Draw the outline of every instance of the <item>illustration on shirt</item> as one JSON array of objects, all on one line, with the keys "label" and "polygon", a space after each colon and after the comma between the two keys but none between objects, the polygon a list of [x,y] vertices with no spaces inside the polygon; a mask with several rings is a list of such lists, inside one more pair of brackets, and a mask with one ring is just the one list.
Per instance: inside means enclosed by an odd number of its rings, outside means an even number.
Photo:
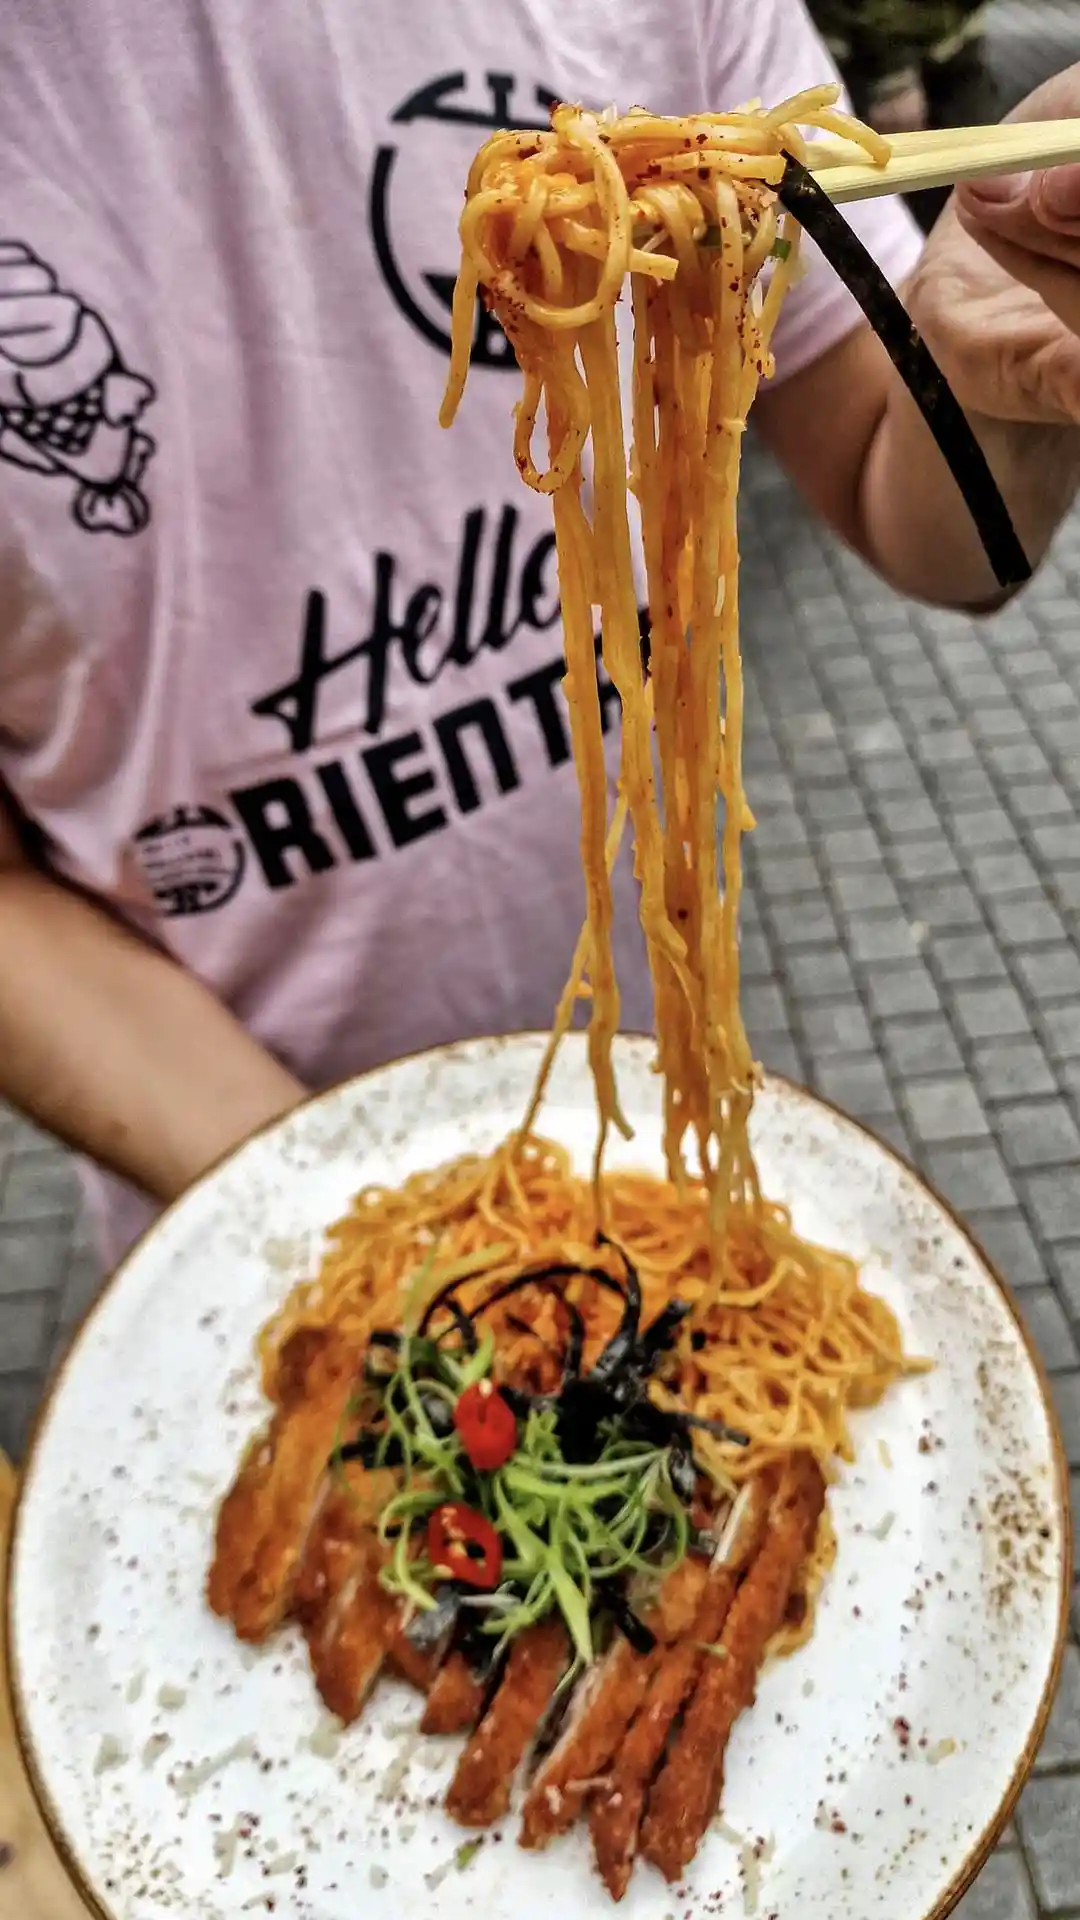
[{"label": "illustration on shirt", "polygon": [[62,290],[52,269],[20,241],[0,239],[0,458],[24,469],[76,482],[70,510],[84,530],[128,536],[141,532],[150,519],[150,505],[140,483],[156,444],[137,424],[157,393],[151,381],[129,370],[105,321],[75,294]]},{"label": "illustration on shirt", "polygon": [[135,863],[163,919],[205,913],[226,904],[237,893],[244,875],[246,863],[245,849],[233,822],[209,804],[178,806],[148,822],[135,836],[133,847]]},{"label": "illustration on shirt", "polygon": [[[424,231],[424,211],[434,203],[441,217],[444,203],[431,195],[432,151],[429,139],[416,142],[415,175],[423,190],[421,203],[409,205],[400,220],[394,219],[391,187],[403,149],[396,142],[378,147],[373,170],[369,208],[373,244],[383,279],[398,309],[424,339],[449,356],[451,344],[449,323],[457,265],[440,272],[420,265],[424,245],[440,246],[444,224],[440,220],[439,239]],[[413,91],[390,115],[393,126],[431,130],[432,123],[461,130],[546,127],[556,95],[543,85],[532,88],[522,113],[514,106],[518,85],[512,74],[486,72],[483,90],[471,86],[467,75],[461,71],[438,76]],[[501,325],[478,297],[472,363],[477,366],[512,369],[517,366]],[[455,158],[450,177],[461,175],[476,144],[476,132],[470,132]]]}]

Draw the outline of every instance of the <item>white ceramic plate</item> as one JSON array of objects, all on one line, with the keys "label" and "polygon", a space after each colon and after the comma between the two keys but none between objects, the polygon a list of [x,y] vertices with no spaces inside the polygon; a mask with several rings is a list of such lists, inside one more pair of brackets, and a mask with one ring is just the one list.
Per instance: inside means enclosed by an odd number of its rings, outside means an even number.
[{"label": "white ceramic plate", "polygon": [[[23,1743],[48,1820],[81,1885],[110,1920],[177,1914],[215,1920],[270,1911],[293,1920],[453,1920],[476,1913],[542,1920],[605,1905],[581,1832],[537,1857],[516,1849],[512,1824],[462,1869],[454,1861],[462,1837],[440,1810],[457,1745],[415,1740],[416,1695],[385,1682],[359,1725],[336,1738],[321,1718],[303,1650],[289,1633],[253,1656],[203,1607],[215,1507],[261,1410],[251,1342],[290,1282],[314,1270],[323,1232],[362,1182],[395,1179],[468,1148],[492,1148],[519,1118],[544,1041],[528,1036],[468,1044],[406,1061],[324,1096],[247,1145],[171,1210],[123,1266],[82,1329],[36,1431],[16,1523],[9,1626],[12,1674]],[[790,1204],[802,1232],[852,1254],[900,1315],[908,1344],[938,1364],[858,1420],[859,1461],[831,1495],[840,1548],[812,1643],[792,1660],[772,1666],[732,1742],[723,1815],[727,1828],[763,1843],[759,1920],[922,1920],[946,1914],[980,1864],[1032,1760],[1053,1689],[1064,1628],[1069,1540],[1062,1455],[1040,1371],[999,1282],[959,1225],[904,1164],[856,1125],[789,1084],[769,1080],[756,1108],[754,1135],[766,1190]],[[749,1907],[738,1847],[714,1830],[676,1896],[650,1869],[638,1869],[622,1911],[634,1916],[741,1914]],[[562,1053],[542,1123],[588,1165],[595,1121],[583,1047],[575,1037]],[[623,1101],[639,1132],[620,1159],[659,1166],[657,1092],[648,1042],[620,1042]]]}]

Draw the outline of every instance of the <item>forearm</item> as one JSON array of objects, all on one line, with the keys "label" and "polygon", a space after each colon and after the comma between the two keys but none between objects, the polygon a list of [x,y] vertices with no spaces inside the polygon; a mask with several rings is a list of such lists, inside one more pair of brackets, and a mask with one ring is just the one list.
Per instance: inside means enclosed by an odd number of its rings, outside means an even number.
[{"label": "forearm", "polygon": [[261,1124],[293,1107],[305,1091],[192,976],[69,890],[24,866],[0,867],[0,1093],[46,1128],[164,1202],[175,1196],[222,1154]]},{"label": "forearm", "polygon": [[[1003,596],[959,490],[913,401],[897,379],[891,387],[883,414],[867,450],[860,477],[858,545],[883,576],[904,593],[938,604],[971,610],[992,607]],[[1026,555],[1034,567],[1041,560],[1080,483],[1080,428],[1040,425],[968,415],[1009,510]]]}]

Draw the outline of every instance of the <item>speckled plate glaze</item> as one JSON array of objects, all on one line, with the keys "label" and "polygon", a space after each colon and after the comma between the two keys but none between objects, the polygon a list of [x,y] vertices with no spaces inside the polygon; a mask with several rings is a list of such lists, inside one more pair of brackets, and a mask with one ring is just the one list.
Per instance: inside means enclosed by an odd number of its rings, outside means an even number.
[{"label": "speckled plate glaze", "polygon": [[[364,1181],[390,1181],[468,1148],[492,1148],[519,1118],[544,1041],[527,1037],[478,1042],[407,1060],[326,1095],[249,1143],[172,1208],[121,1268],[77,1338],[36,1431],[15,1530],[9,1629],[17,1713],[28,1762],[52,1830],[81,1886],[108,1920],[179,1914],[214,1920],[270,1911],[293,1920],[419,1919],[514,1913],[518,1920],[551,1920],[604,1902],[580,1831],[541,1856],[520,1853],[511,1826],[459,1866],[460,1835],[439,1808],[457,1746],[418,1740],[416,1696],[385,1682],[359,1725],[341,1734],[320,1716],[303,1649],[289,1633],[255,1655],[242,1649],[202,1603],[215,1509],[262,1407],[251,1343],[290,1282],[315,1270],[323,1231]],[[677,1892],[639,1868],[622,1910],[633,1917],[755,1912],[764,1920],[929,1920],[947,1913],[982,1861],[1033,1757],[1052,1693],[1064,1630],[1069,1539],[1062,1454],[1038,1365],[998,1280],[959,1224],[903,1163],[859,1127],[798,1088],[769,1079],[756,1108],[754,1138],[767,1191],[788,1203],[802,1232],[852,1254],[900,1315],[908,1344],[938,1364],[857,1419],[859,1458],[831,1495],[840,1548],[811,1645],[768,1671],[731,1744],[723,1817]],[[561,1054],[542,1124],[588,1164],[595,1121],[583,1045],[574,1037]],[[635,1143],[614,1149],[627,1164],[660,1165],[657,1096],[649,1042],[624,1039],[619,1048],[624,1105],[639,1126]],[[731,1834],[762,1842],[759,1888]]]}]

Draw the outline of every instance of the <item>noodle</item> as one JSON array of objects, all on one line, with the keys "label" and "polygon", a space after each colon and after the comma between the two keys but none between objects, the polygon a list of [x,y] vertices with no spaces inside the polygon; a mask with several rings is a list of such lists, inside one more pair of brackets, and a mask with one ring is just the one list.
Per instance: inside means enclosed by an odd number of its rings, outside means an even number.
[{"label": "noodle", "polygon": [[[786,153],[806,155],[800,124],[838,131],[880,162],[888,145],[835,108],[836,89],[822,86],[775,108],[670,120],[635,110],[619,119],[556,106],[550,133],[495,133],[472,164],[461,228],[463,259],[453,307],[453,353],[441,421],[450,425],[466,385],[477,288],[502,322],[524,374],[513,453],[524,482],[553,499],[563,617],[571,739],[580,788],[586,920],[525,1122],[499,1150],[363,1192],[335,1231],[319,1277],[295,1292],[261,1338],[266,1386],[274,1394],[278,1349],[297,1324],[332,1322],[361,1346],[374,1326],[397,1324],[417,1269],[472,1275],[459,1296],[466,1309],[501,1280],[548,1261],[601,1267],[624,1249],[639,1271],[646,1319],[678,1295],[694,1307],[657,1392],[700,1416],[743,1431],[747,1447],[703,1434],[698,1451],[714,1476],[730,1486],[803,1449],[827,1466],[852,1454],[847,1417],[911,1368],[889,1307],[862,1288],[853,1262],[801,1240],[784,1208],[762,1196],[747,1132],[757,1074],[740,1009],[738,929],[742,835],[754,824],[742,782],[743,682],[739,647],[737,501],[743,433],[760,379],[772,373],[771,333],[798,266],[800,230],[776,198]],[[626,1132],[613,1067],[620,1004],[612,944],[611,868],[628,818],[654,999],[667,1178],[602,1170],[603,1147],[612,1125]],[[593,1179],[577,1176],[564,1150],[533,1132],[553,1058],[581,998],[588,1003],[588,1052],[599,1111]],[[534,1286],[490,1314],[511,1372],[528,1337],[558,1335],[551,1293]],[[620,794],[610,820],[594,647],[594,606],[601,608],[603,662],[622,704]],[[616,305],[629,275],[634,325],[633,448],[628,471],[617,357]],[[618,1302],[585,1274],[570,1284],[594,1354],[614,1330]],[[643,674],[627,493],[640,509],[650,616],[650,664]],[[832,1550],[827,1527],[803,1579],[806,1625],[786,1630],[789,1645],[810,1631],[814,1597]],[[541,472],[531,448],[540,409],[546,419],[548,466]],[[594,468],[590,510],[583,499],[581,459],[590,440]]]}]

